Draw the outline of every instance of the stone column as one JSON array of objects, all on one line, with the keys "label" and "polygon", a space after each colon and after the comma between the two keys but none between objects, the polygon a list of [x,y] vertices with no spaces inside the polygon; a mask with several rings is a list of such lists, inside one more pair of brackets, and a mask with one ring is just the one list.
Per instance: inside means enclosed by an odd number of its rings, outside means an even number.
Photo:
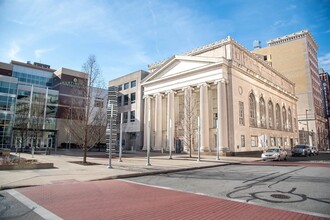
[{"label": "stone column", "polygon": [[[171,146],[172,152],[174,149],[174,136],[175,127],[174,108],[174,96],[175,92],[172,90],[166,92],[167,94],[167,145],[168,151],[170,148],[170,144]],[[171,128],[171,132],[170,130],[170,126]],[[170,136],[171,138],[171,140],[170,141]],[[171,133],[171,135],[170,135],[170,131]],[[171,122],[171,126],[170,125]]]},{"label": "stone column", "polygon": [[218,127],[217,140],[219,144],[219,150],[220,155],[225,155],[226,148],[228,147],[228,129],[227,116],[228,118],[227,110],[227,106],[226,81],[224,80],[220,80],[215,82],[217,86],[217,101]]},{"label": "stone column", "polygon": [[158,93],[154,95],[155,99],[155,109],[154,113],[155,127],[155,144],[154,149],[157,150],[161,150],[162,146],[162,118],[163,114],[162,109],[162,100],[163,94],[159,93]]},{"label": "stone column", "polygon": [[208,85],[207,83],[203,83],[199,85],[200,91],[200,129],[201,135],[200,133],[201,141],[201,151],[204,152],[210,151],[209,144],[209,114],[208,109],[209,111],[209,105],[208,100],[209,102],[208,95]]},{"label": "stone column", "polygon": [[[150,99],[152,98],[148,95],[147,95],[143,97],[144,99],[144,135],[143,150],[146,150],[147,148],[147,144],[148,136],[147,132],[148,126],[148,112],[151,111],[151,101]],[[151,138],[150,136],[149,138]]]}]

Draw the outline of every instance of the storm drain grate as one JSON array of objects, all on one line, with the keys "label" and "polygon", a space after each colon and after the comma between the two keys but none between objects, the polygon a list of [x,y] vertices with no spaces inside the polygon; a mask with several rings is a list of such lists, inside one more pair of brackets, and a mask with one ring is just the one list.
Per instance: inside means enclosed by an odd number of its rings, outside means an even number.
[{"label": "storm drain grate", "polygon": [[271,197],[279,199],[290,199],[290,196],[285,195],[281,194],[271,194]]}]

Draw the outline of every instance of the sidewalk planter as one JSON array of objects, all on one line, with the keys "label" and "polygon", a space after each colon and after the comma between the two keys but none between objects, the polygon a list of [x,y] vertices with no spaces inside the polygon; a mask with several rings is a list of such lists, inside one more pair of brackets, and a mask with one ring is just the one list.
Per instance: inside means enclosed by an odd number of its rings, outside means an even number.
[{"label": "sidewalk planter", "polygon": [[11,151],[10,149],[5,148],[1,148],[0,151],[0,156],[9,156]]},{"label": "sidewalk planter", "polygon": [[0,170],[21,170],[38,169],[47,169],[54,168],[54,164],[52,163],[20,163],[22,164],[18,164],[2,165],[0,166]]}]

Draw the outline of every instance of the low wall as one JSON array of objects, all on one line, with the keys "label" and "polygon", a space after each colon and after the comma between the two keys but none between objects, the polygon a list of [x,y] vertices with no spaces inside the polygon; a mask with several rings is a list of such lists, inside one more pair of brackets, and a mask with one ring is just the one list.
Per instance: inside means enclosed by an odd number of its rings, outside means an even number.
[{"label": "low wall", "polygon": [[52,163],[21,163],[23,164],[6,165],[2,165],[0,166],[0,170],[21,170],[38,169],[47,169],[54,168],[54,164]]}]

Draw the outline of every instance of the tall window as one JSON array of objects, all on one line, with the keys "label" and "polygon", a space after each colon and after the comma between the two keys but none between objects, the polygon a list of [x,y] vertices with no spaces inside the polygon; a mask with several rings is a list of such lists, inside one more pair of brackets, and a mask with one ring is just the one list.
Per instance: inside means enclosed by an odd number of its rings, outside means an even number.
[{"label": "tall window", "polygon": [[288,127],[287,126],[287,116],[285,107],[283,105],[282,109],[282,113],[283,125],[283,130],[286,131]]},{"label": "tall window", "polygon": [[117,102],[118,106],[121,106],[122,104],[122,97],[120,94],[117,98]]},{"label": "tall window", "polygon": [[129,88],[129,83],[125,83],[124,86],[124,90],[130,89]]},{"label": "tall window", "polygon": [[128,121],[128,112],[124,112],[123,115],[123,123],[127,123]]},{"label": "tall window", "polygon": [[260,124],[262,128],[265,128],[266,126],[266,108],[264,99],[261,97],[259,101],[260,115]]},{"label": "tall window", "polygon": [[217,113],[213,113],[213,128],[216,128],[217,126],[217,122],[218,118]]},{"label": "tall window", "polygon": [[130,116],[130,122],[135,122],[135,111],[131,111]]},{"label": "tall window", "polygon": [[131,104],[135,103],[136,99],[136,93],[131,93]]},{"label": "tall window", "polygon": [[244,117],[244,103],[240,101],[239,102],[239,123],[240,125],[244,125],[245,124],[244,120],[245,122]]},{"label": "tall window", "polygon": [[131,88],[137,87],[136,86],[136,80],[132,81],[131,82]]},{"label": "tall window", "polygon": [[270,100],[268,103],[268,113],[269,119],[268,124],[269,122],[269,128],[272,129],[274,128],[274,111],[273,104]]},{"label": "tall window", "polygon": [[245,147],[245,135],[241,135],[241,147]]},{"label": "tall window", "polygon": [[122,89],[122,85],[118,85],[118,91],[121,91]]},{"label": "tall window", "polygon": [[281,124],[281,113],[279,104],[276,104],[276,111],[275,109],[276,113],[275,112],[276,116],[276,128],[277,130],[281,130],[282,125]]},{"label": "tall window", "polygon": [[251,93],[249,97],[249,102],[250,118],[250,126],[253,127],[257,127],[257,123],[256,110],[256,101],[254,95]]},{"label": "tall window", "polygon": [[124,105],[128,105],[128,94],[127,94],[125,95],[124,96]]},{"label": "tall window", "polygon": [[251,136],[251,147],[257,147],[258,145],[258,136]]},{"label": "tall window", "polygon": [[292,131],[293,130],[292,119],[292,115],[291,110],[292,109],[288,108],[288,131]]}]

